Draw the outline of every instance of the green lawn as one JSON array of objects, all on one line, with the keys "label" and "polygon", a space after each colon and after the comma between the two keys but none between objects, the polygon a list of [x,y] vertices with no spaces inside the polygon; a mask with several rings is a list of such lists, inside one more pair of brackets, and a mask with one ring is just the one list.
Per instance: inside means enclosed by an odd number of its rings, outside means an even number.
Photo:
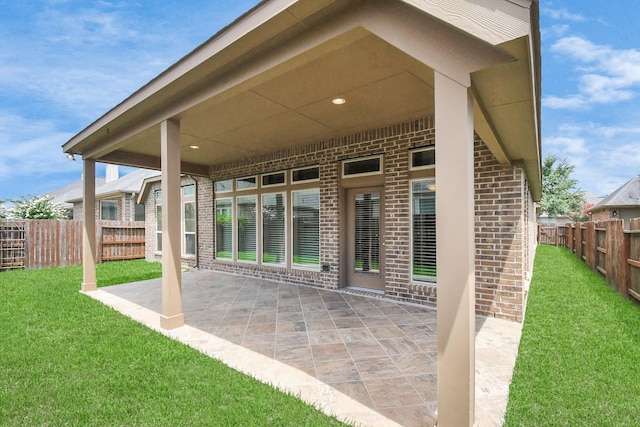
[{"label": "green lawn", "polygon": [[[10,271],[0,273],[0,426],[109,426],[113,425],[130,426],[310,426],[343,425],[294,397],[280,392],[133,321],[98,302],[80,293],[81,268],[74,267],[29,271]],[[97,272],[99,285],[104,285],[146,279],[160,276],[160,264],[140,261],[99,264]]]},{"label": "green lawn", "polygon": [[521,341],[504,426],[640,426],[640,306],[619,296],[608,288],[602,277],[588,269],[583,262],[563,248],[540,246],[537,251],[535,265]]}]

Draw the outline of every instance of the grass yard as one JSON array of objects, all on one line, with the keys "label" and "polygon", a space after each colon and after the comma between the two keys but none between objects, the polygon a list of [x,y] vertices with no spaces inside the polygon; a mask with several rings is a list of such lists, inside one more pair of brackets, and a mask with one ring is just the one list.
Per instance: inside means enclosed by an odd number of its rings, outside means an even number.
[{"label": "grass yard", "polygon": [[[82,273],[80,267],[0,272],[0,426],[116,425],[137,426],[328,426],[342,424],[292,396],[280,392],[230,368],[186,346],[152,331],[79,292]],[[142,261],[99,264],[97,272],[99,286],[160,277],[160,264]]]},{"label": "grass yard", "polygon": [[608,288],[603,278],[590,270],[580,260],[565,249],[543,245],[538,247],[525,320],[504,426],[640,426],[640,317],[640,306],[622,298]]}]

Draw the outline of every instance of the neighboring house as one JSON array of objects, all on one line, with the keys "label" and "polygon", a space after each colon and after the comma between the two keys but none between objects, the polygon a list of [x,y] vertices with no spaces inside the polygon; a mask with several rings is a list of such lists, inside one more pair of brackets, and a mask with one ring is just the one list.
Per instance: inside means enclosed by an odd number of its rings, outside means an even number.
[{"label": "neighboring house", "polygon": [[629,228],[629,219],[640,218],[640,175],[634,177],[620,187],[612,193],[590,208],[591,217],[593,221],[602,221],[610,219],[620,219],[624,220],[624,227]]},{"label": "neighboring house", "polygon": [[[62,207],[66,213],[66,218],[71,219],[78,218],[74,216],[74,204],[67,201],[69,200],[82,195],[83,181],[81,180],[53,190],[47,193],[47,196],[52,197],[52,203]],[[99,187],[105,183],[105,178],[100,177],[96,177],[96,186]]]},{"label": "neighboring house", "polygon": [[[111,169],[107,175],[111,174],[110,179],[106,179],[102,185],[97,185],[95,190],[96,198],[94,210],[96,219],[104,221],[145,221],[145,205],[137,203],[137,196],[145,179],[150,177],[160,175],[157,171],[146,169],[139,169],[129,173],[121,177]],[[69,196],[64,202],[73,206],[73,218],[80,219],[84,217],[84,206],[82,192],[82,188]]]},{"label": "neighboring house", "polygon": [[[150,188],[146,193],[147,221],[151,205],[160,206],[161,218],[151,236],[162,236],[163,291],[161,327],[171,330],[184,324],[181,291],[181,267],[185,242],[183,205],[184,177],[199,177],[195,191],[195,260],[200,267],[331,289],[355,288],[400,301],[438,305],[438,424],[467,426],[473,422],[475,313],[522,321],[535,247],[536,219],[534,203],[541,198],[540,126],[540,45],[537,0],[375,0],[369,1],[267,0],[257,5],[64,144],[63,151],[83,156],[86,203],[92,204],[96,161],[162,170],[160,194]],[[85,244],[82,291],[96,290],[95,256]],[[89,215],[85,221],[85,239],[91,244],[95,227]]]}]

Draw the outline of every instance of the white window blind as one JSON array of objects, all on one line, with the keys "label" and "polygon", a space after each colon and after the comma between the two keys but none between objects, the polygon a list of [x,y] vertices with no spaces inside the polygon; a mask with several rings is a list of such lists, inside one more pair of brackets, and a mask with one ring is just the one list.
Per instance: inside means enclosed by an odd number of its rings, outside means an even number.
[{"label": "white window blind", "polygon": [[379,242],[380,220],[380,193],[357,193],[355,196],[355,270],[362,273],[379,273],[380,265],[380,246]]},{"label": "white window blind", "polygon": [[237,197],[237,222],[238,250],[237,257],[238,261],[244,261],[255,262],[257,259],[257,218],[256,216],[257,206],[256,196],[247,196]]},{"label": "white window blind", "polygon": [[319,189],[296,191],[292,193],[293,215],[293,263],[300,266],[319,267],[319,203]]},{"label": "white window blind", "polygon": [[262,212],[263,222],[262,229],[263,247],[262,262],[266,264],[282,264],[286,262],[286,218],[285,193],[275,193],[273,194],[266,194],[262,195]]},{"label": "white window blind", "polygon": [[233,255],[233,206],[231,198],[227,198],[223,199],[218,199],[215,201],[216,209],[216,258],[221,259],[232,259]]},{"label": "white window blind", "polygon": [[436,275],[436,245],[435,184],[435,179],[424,179],[412,181],[412,278],[416,281],[435,281]]}]

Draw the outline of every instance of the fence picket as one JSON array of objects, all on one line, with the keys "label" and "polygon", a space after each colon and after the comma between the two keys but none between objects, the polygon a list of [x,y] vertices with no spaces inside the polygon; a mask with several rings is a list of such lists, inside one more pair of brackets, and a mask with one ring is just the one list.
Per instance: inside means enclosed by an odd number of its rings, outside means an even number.
[{"label": "fence picket", "polygon": [[[551,244],[566,247],[593,270],[602,274],[610,287],[625,296],[630,296],[640,301],[640,218],[630,220],[630,230],[623,230],[624,222],[618,219],[600,222],[574,223],[562,225],[553,225],[547,224],[539,226],[539,244]],[[553,240],[548,236],[556,236]]]},{"label": "fence picket", "polygon": [[[82,220],[25,220],[23,221],[0,221],[0,271],[11,268],[20,268],[31,269],[79,265],[82,261]],[[98,221],[96,232],[97,257],[99,263],[103,260],[117,260],[145,258],[145,233],[144,222]],[[105,240],[104,232],[108,234]]]}]

